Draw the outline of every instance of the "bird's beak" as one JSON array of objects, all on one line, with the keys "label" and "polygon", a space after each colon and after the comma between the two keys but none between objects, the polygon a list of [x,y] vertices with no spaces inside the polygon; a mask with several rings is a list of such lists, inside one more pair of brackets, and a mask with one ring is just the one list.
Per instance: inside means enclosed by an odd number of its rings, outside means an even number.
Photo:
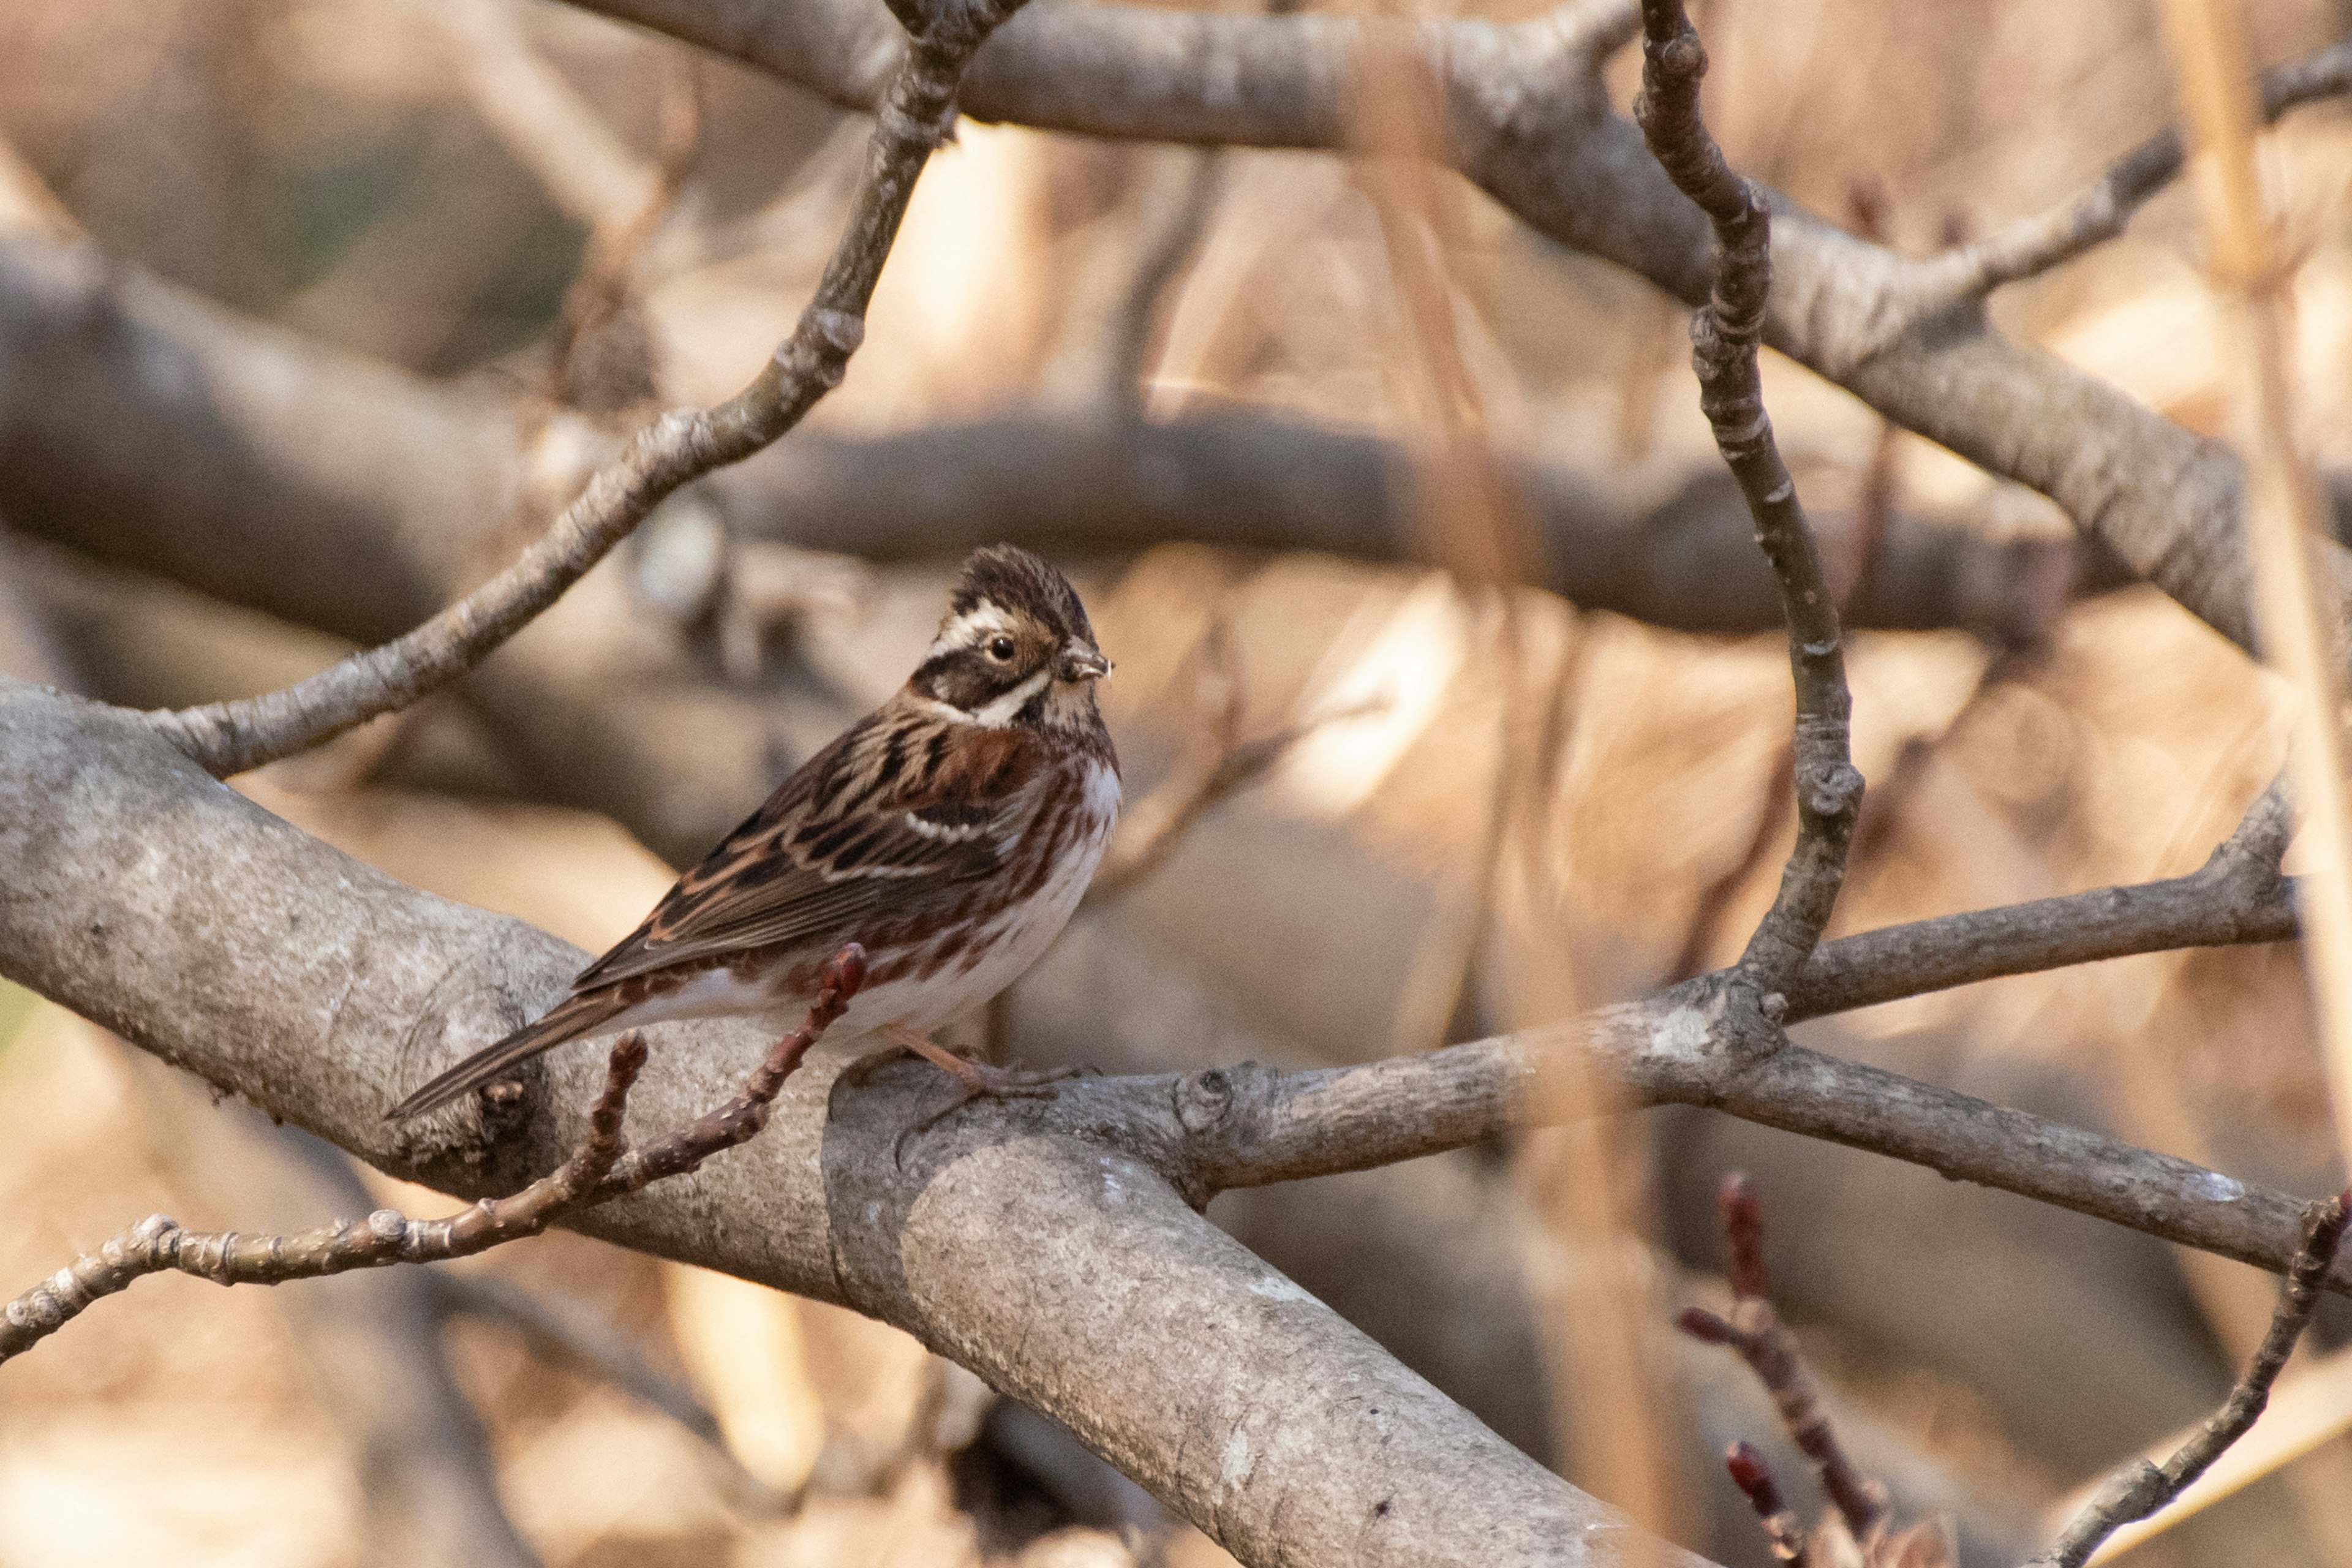
[{"label": "bird's beak", "polygon": [[1055,674],[1061,680],[1074,682],[1098,679],[1109,673],[1113,668],[1111,662],[1094,647],[1073,642],[1066,647],[1055,662]]}]

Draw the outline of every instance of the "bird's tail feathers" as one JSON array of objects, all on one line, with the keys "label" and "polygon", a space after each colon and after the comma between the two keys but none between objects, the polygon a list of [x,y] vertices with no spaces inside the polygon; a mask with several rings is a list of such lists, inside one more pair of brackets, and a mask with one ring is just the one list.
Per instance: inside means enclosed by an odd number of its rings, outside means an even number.
[{"label": "bird's tail feathers", "polygon": [[625,1004],[610,991],[591,991],[572,994],[535,1020],[449,1068],[408,1095],[385,1114],[388,1121],[407,1121],[454,1100],[500,1076],[515,1065],[552,1047],[591,1033],[620,1011]]}]

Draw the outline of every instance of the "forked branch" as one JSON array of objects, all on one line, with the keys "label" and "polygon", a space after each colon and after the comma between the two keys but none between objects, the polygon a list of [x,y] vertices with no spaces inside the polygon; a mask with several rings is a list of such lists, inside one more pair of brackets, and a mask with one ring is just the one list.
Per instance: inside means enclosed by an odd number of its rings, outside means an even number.
[{"label": "forked branch", "polygon": [[360,1224],[343,1220],[292,1236],[188,1232],[165,1215],[150,1215],[10,1301],[0,1314],[0,1363],[22,1353],[63,1327],[97,1300],[154,1273],[177,1270],[224,1284],[272,1284],[400,1263],[438,1262],[473,1256],[509,1242],[539,1235],[561,1221],[700,1163],[752,1138],[765,1126],[782,1085],[862,987],[866,975],[866,953],[853,942],[827,963],[819,994],[802,1027],[779,1040],[734,1099],[647,1147],[631,1147],[622,1131],[629,1097],[648,1054],[641,1032],[625,1031],[610,1050],[604,1086],[591,1113],[588,1134],[562,1166],[508,1198],[486,1198],[442,1220],[413,1220],[392,1209],[378,1210]]},{"label": "forked branch", "polygon": [[504,572],[401,637],[352,656],[291,687],[251,699],[151,715],[149,721],[165,738],[216,775],[233,774],[299,752],[383,714],[397,710],[465,673],[546,609],[676,490],[712,471],[751,456],[790,430],[840,379],[863,338],[866,308],[920,172],[952,127],[957,86],[966,61],[1024,0],[940,0],[925,10],[909,1],[900,13],[914,36],[877,113],[866,166],[844,234],[794,331],[747,387],[714,408],[668,412],[635,434],[618,458],[596,473],[552,526]]},{"label": "forked branch", "polygon": [[1782,598],[1797,700],[1792,759],[1800,832],[1773,904],[1751,938],[1735,973],[1759,995],[1784,995],[1819,941],[1840,889],[1864,786],[1850,757],[1850,696],[1843,666],[1841,624],[1811,529],[1779,451],[1762,399],[1757,358],[1771,278],[1770,218],[1759,188],[1729,168],[1702,120],[1697,95],[1708,60],[1679,0],[1643,0],[1644,79],[1635,113],[1654,157],[1713,224],[1717,250],[1709,300],[1693,315],[1693,363],[1701,385],[1701,402],[1724,459],[1738,482]]}]

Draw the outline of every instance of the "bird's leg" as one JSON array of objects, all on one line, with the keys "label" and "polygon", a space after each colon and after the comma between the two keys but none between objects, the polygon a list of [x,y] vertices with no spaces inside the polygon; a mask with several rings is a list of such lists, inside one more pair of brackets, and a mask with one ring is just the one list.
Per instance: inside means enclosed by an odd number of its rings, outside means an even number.
[{"label": "bird's leg", "polygon": [[898,1025],[886,1025],[876,1032],[923,1057],[956,1079],[963,1090],[958,1104],[981,1097],[1050,1097],[1053,1083],[1076,1075],[1074,1068],[1062,1068],[1041,1072],[1029,1069],[1002,1068],[961,1057],[919,1032]]}]

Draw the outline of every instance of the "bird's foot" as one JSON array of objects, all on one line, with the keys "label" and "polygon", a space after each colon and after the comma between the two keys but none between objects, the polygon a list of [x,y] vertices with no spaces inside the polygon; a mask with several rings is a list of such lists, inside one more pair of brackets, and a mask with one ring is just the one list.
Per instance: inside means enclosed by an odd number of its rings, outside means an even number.
[{"label": "bird's foot", "polygon": [[1016,1067],[1001,1067],[962,1057],[913,1031],[891,1028],[882,1032],[942,1069],[957,1082],[959,1091],[948,1104],[922,1119],[900,1136],[899,1145],[938,1124],[974,1100],[982,1099],[1052,1099],[1059,1082],[1080,1075],[1082,1068],[1067,1068],[1040,1070]]}]

